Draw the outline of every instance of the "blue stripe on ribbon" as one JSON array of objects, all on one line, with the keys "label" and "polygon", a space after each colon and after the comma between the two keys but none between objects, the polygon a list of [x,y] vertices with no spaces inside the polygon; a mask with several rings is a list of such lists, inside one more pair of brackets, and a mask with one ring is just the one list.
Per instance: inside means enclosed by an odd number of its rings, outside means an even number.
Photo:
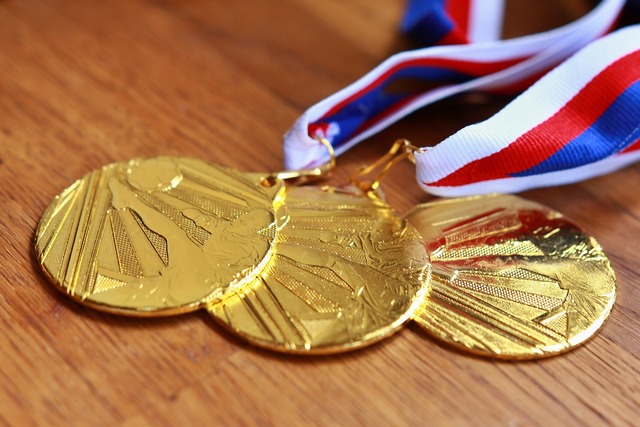
[{"label": "blue stripe on ribbon", "polygon": [[[475,77],[445,68],[435,67],[408,67],[397,71],[390,76],[384,82],[342,108],[334,114],[323,118],[314,123],[337,123],[340,129],[340,133],[331,138],[332,145],[337,148],[343,143],[351,139],[354,133],[361,130],[362,125],[407,98],[428,91],[424,84],[433,84],[434,88],[449,84],[461,83]],[[400,83],[404,78],[408,84],[418,84],[417,88],[400,88],[396,91],[391,91],[393,83]]]},{"label": "blue stripe on ribbon", "polygon": [[401,24],[401,31],[423,46],[431,46],[435,45],[454,29],[454,23],[447,14],[445,8],[444,0],[410,0],[406,9],[405,15]]},{"label": "blue stripe on ribbon", "polygon": [[516,177],[527,176],[574,168],[604,159],[626,148],[640,137],[640,80],[627,88],[605,111],[590,127],[544,161],[529,169],[510,175]]}]

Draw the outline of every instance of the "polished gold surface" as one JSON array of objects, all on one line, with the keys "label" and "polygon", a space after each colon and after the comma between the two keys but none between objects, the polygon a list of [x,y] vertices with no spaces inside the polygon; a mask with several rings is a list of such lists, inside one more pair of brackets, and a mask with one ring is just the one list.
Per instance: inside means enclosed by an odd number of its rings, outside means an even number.
[{"label": "polished gold surface", "polygon": [[158,157],[108,165],[81,178],[56,197],[41,219],[35,238],[36,252],[41,265],[51,281],[76,300],[104,310],[133,315],[167,315],[196,309],[207,301],[219,299],[226,293],[232,292],[254,277],[270,258],[276,230],[273,201],[283,187],[279,181],[272,182],[270,188],[261,184],[262,176],[255,174],[243,174],[198,160],[186,158]]},{"label": "polished gold surface", "polygon": [[392,333],[407,319],[421,301],[430,272],[426,251],[415,229],[399,218],[388,205],[373,195],[356,195],[330,188],[295,187],[286,189],[284,201],[277,214],[281,223],[275,246],[275,254],[262,274],[242,292],[209,306],[212,315],[231,330],[254,344],[281,351],[304,353],[326,353],[342,351],[370,344]]},{"label": "polished gold surface", "polygon": [[441,201],[417,206],[405,216],[420,232],[427,243],[433,270],[431,284],[425,301],[412,317],[430,334],[446,342],[482,355],[506,358],[533,358],[547,356],[566,351],[590,338],[602,325],[611,311],[616,295],[615,275],[606,256],[596,241],[558,213],[538,204],[513,196],[502,195]]}]

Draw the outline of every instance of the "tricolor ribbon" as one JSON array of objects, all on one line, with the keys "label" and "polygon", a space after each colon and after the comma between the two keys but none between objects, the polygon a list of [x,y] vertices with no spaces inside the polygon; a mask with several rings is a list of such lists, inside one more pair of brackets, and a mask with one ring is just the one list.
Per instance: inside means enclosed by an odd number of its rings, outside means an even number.
[{"label": "tricolor ribbon", "polygon": [[[560,64],[489,120],[465,128],[435,146],[416,153],[417,179],[424,190],[435,195],[456,196],[494,192],[515,192],[537,187],[565,184],[611,172],[640,159],[640,26],[631,26],[602,38],[614,24],[625,3],[621,0],[603,0],[588,14],[571,24],[546,32],[508,40],[497,40],[496,24],[502,16],[502,0],[459,0],[466,7],[466,14],[450,9],[456,0],[412,0],[409,5],[403,28],[435,46],[396,54],[354,83],[308,109],[285,136],[285,163],[288,168],[298,169],[326,161],[326,149],[315,140],[317,136],[328,138],[338,155],[415,110],[449,96],[470,91],[494,93],[521,91],[550,69]],[[391,89],[401,81],[421,81],[421,89],[399,92]]]},{"label": "tricolor ribbon", "polygon": [[402,31],[426,46],[431,45],[448,45],[474,43],[498,40],[502,23],[504,8],[504,0],[475,0],[436,0],[430,1],[414,0],[409,2],[402,25]]}]

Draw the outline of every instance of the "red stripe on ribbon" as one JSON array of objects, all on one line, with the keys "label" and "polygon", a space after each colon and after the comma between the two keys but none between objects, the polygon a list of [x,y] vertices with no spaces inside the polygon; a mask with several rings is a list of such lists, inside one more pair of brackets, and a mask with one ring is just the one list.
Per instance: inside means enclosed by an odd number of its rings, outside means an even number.
[{"label": "red stripe on ribbon", "polygon": [[471,0],[447,0],[445,3],[445,9],[449,18],[450,18],[453,23],[453,27],[450,32],[445,35],[437,44],[440,45],[449,45],[466,44],[471,43],[468,34],[470,15]]},{"label": "red stripe on ribbon", "polygon": [[451,31],[444,36],[437,44],[440,45],[450,45],[465,44],[469,44],[470,42],[466,34],[463,33],[454,27]]},{"label": "red stripe on ribbon", "polygon": [[615,61],[596,76],[577,94],[553,116],[518,138],[512,143],[500,151],[481,159],[470,162],[451,174],[433,183],[423,183],[432,186],[457,186],[494,179],[507,178],[510,174],[526,170],[542,162],[555,153],[591,126],[618,97],[624,91],[640,78],[640,74],[637,65],[640,60],[640,51],[636,51]]},{"label": "red stripe on ribbon", "polygon": [[445,3],[445,8],[449,16],[454,22],[459,33],[461,33],[466,38],[468,38],[468,32],[470,20],[470,16],[471,0],[447,0]]}]

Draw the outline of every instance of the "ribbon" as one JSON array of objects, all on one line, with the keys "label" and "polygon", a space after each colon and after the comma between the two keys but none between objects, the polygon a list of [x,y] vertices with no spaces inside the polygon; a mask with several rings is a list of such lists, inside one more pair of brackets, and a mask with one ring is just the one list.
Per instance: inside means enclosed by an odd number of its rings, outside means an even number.
[{"label": "ribbon", "polygon": [[504,0],[484,0],[480,6],[480,0],[453,0],[419,1],[409,1],[401,27],[402,31],[425,46],[432,45],[448,45],[474,43],[497,40],[499,39],[504,9]]},{"label": "ribbon", "polygon": [[[329,140],[338,155],[415,110],[449,96],[470,91],[501,93],[522,91],[551,69],[562,63],[489,120],[463,129],[435,146],[416,153],[417,179],[424,191],[441,196],[456,196],[494,192],[515,192],[536,187],[566,184],[610,172],[638,160],[640,113],[637,83],[640,77],[640,26],[629,27],[594,42],[610,30],[625,4],[624,0],[603,0],[587,15],[565,26],[546,32],[508,40],[497,40],[499,23],[502,18],[502,0],[481,0],[412,0],[403,23],[404,30],[432,45],[426,48],[395,54],[357,81],[308,109],[285,135],[285,161],[287,168],[298,169],[327,161],[326,149],[314,139],[320,136]],[[417,82],[420,88],[401,91],[392,88]],[[452,9],[463,4],[465,13]]]}]

